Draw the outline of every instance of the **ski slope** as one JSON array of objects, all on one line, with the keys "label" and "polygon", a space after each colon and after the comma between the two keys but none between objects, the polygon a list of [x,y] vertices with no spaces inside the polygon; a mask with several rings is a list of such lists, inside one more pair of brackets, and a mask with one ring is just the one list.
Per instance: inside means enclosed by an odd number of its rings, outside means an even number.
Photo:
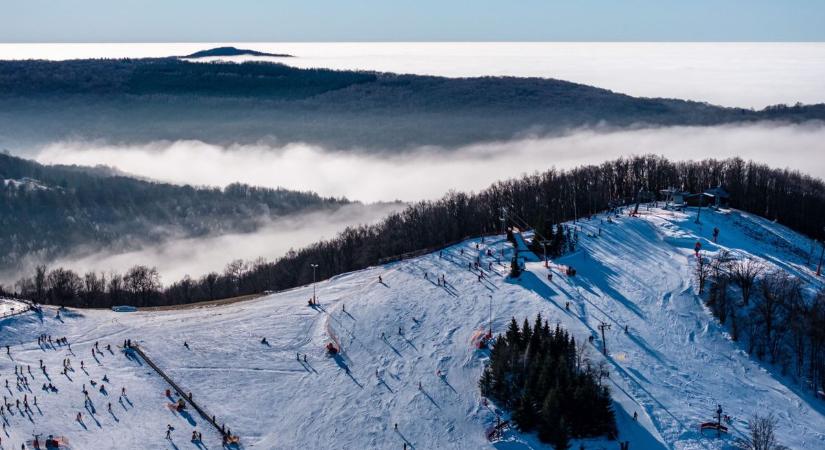
[{"label": "ski slope", "polygon": [[[825,404],[746,354],[714,320],[696,295],[692,273],[693,245],[699,238],[708,253],[724,249],[751,255],[803,278],[811,292],[822,285],[805,265],[808,241],[783,227],[740,212],[703,212],[701,226],[684,213],[652,209],[635,218],[625,216],[602,223],[603,216],[582,222],[577,251],[552,263],[576,267],[578,274],[569,278],[556,269],[550,282],[542,262],[528,258],[527,270],[517,281],[506,277],[513,248],[501,238],[473,239],[429,255],[342,275],[317,284],[318,307],[307,306],[313,287],[303,287],[231,305],[125,313],[97,310],[67,310],[56,319],[56,309],[46,309],[42,317],[29,313],[0,321],[0,345],[10,345],[10,356],[0,352],[0,381],[10,379],[4,394],[11,399],[37,395],[38,405],[30,414],[6,414],[6,429],[0,436],[4,449],[18,448],[35,434],[64,436],[72,449],[218,448],[221,436],[196,413],[171,411],[164,381],[138,358],[126,358],[118,347],[132,338],[162,368],[193,394],[194,399],[240,436],[242,448],[279,449],[310,448],[377,449],[517,449],[546,448],[535,437],[510,430],[500,442],[488,443],[484,431],[495,422],[495,406],[483,401],[476,386],[487,356],[472,346],[472,337],[487,328],[492,304],[493,332],[503,332],[511,317],[533,319],[537,313],[569,329],[581,343],[594,336],[587,355],[595,363],[605,360],[622,440],[631,440],[630,449],[724,449],[745,432],[749,415],[773,411],[779,420],[779,440],[794,449],[825,449]],[[733,417],[731,436],[700,435],[697,424],[710,420],[718,403]],[[85,408],[81,385],[101,380],[104,374],[110,379],[106,394],[90,389],[95,415]],[[31,392],[15,388],[14,365],[32,367]],[[72,347],[37,345],[40,333],[67,337]],[[597,439],[573,443],[589,449],[619,448],[616,442]],[[41,391],[41,384],[49,382],[38,369],[41,358],[58,393]],[[608,357],[601,356],[602,339],[597,327],[602,322],[612,325],[606,332]],[[324,344],[336,341],[343,351],[335,358],[325,355]],[[75,372],[60,375],[61,360],[70,356]],[[467,268],[480,255],[484,277]],[[721,228],[719,245],[709,241],[713,226]],[[204,433],[203,443],[189,442],[193,429]],[[97,340],[103,353],[93,359],[91,349]],[[446,287],[435,283],[438,275],[446,277]],[[500,263],[484,254],[504,255]],[[167,423],[176,429],[166,438]],[[83,424],[74,420],[83,411]]]}]

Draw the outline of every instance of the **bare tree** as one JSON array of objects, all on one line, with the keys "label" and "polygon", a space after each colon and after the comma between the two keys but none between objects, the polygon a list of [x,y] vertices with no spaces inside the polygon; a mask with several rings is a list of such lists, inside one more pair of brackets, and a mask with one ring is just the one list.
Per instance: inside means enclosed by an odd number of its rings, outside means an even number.
[{"label": "bare tree", "polygon": [[762,265],[752,258],[747,258],[730,264],[730,271],[731,279],[740,287],[742,295],[742,300],[744,305],[748,305],[752,288],[758,276],[762,273],[763,269]]},{"label": "bare tree", "polygon": [[248,264],[241,259],[235,259],[226,265],[224,271],[224,275],[230,283],[233,290],[232,294],[238,294],[240,287],[241,279],[248,269]]},{"label": "bare tree", "polygon": [[783,271],[775,271],[766,275],[761,283],[761,294],[754,306],[754,311],[758,316],[764,332],[763,341],[771,357],[772,362],[776,362],[779,350],[779,344],[787,330],[783,324],[787,315],[786,305],[802,302],[801,285],[798,279]]},{"label": "bare tree", "polygon": [[706,282],[708,278],[711,274],[711,266],[707,258],[700,255],[696,256],[696,264],[694,269],[694,273],[697,279],[699,294],[703,293]]},{"label": "bare tree", "polygon": [[777,441],[775,430],[778,423],[777,419],[771,414],[767,416],[754,415],[748,422],[749,435],[745,439],[741,439],[737,442],[737,446],[744,450],[785,450],[787,447],[780,445]]}]

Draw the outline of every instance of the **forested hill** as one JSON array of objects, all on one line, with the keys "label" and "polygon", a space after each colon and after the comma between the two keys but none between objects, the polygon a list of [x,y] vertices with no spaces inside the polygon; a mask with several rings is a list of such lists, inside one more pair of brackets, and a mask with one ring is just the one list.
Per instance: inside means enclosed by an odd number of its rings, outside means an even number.
[{"label": "forested hill", "polygon": [[327,144],[338,147],[393,148],[432,144],[449,146],[493,139],[508,139],[526,131],[542,133],[589,125],[709,125],[746,121],[772,120],[797,121],[825,119],[825,105],[770,107],[760,111],[720,107],[698,102],[656,98],[637,98],[594,87],[552,79],[499,77],[456,78],[318,69],[300,69],[273,63],[199,63],[170,58],[146,59],[42,61],[0,61],[0,145],[11,148],[68,137],[133,141],[164,139],[197,139],[213,142],[255,142],[266,138]]},{"label": "forested hill", "polygon": [[336,207],[349,202],[342,199],[323,198],[314,193],[252,187],[236,183],[223,189],[172,185],[113,175],[111,170],[73,167],[46,166],[0,153],[0,270],[19,265],[24,254],[34,254],[47,259],[80,245],[93,249],[102,246],[126,248],[137,243],[162,239],[171,236],[199,236],[213,233],[252,231],[260,225],[261,220],[323,208]]}]

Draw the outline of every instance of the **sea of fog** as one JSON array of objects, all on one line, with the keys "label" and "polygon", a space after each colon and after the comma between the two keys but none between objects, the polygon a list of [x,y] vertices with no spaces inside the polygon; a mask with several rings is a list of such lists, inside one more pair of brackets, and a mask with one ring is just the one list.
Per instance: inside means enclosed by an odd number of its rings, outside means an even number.
[{"label": "sea of fog", "polygon": [[[0,44],[0,59],[26,59],[33,58],[57,60],[79,58],[151,57],[185,55],[203,49],[227,45],[273,53],[294,55],[294,58],[278,58],[274,60],[299,67],[369,70],[460,77],[491,75],[556,78],[601,87],[636,96],[681,98],[728,106],[761,108],[772,104],[825,103],[825,43],[467,43],[434,43],[220,43],[72,44]],[[238,61],[252,58],[233,58]]]},{"label": "sea of fog", "polygon": [[[152,142],[136,145],[105,141],[59,141],[38,148],[13,150],[46,164],[107,165],[141,177],[181,184],[224,186],[233,182],[314,191],[327,196],[343,196],[364,202],[435,199],[450,190],[477,191],[498,180],[555,167],[562,169],[634,154],[659,154],[675,160],[739,156],[825,178],[825,125],[818,123],[801,124],[761,123],[703,127],[639,127],[624,129],[591,128],[575,129],[552,136],[524,136],[508,141],[482,142],[457,148],[426,147],[404,151],[362,152],[355,148],[322,147],[299,142],[250,145],[216,145],[187,140]],[[43,58],[137,57],[183,55],[222,44],[296,56],[277,60],[294,66],[387,71],[456,77],[494,75],[551,77],[589,84],[639,96],[676,97],[720,104],[760,108],[772,103],[825,103],[825,44],[681,43],[285,43],[191,43],[183,44],[0,44],[0,59]],[[219,269],[234,258],[276,257],[354,224],[376,221],[399,204],[347,208],[329,216],[320,214],[298,216],[266,226],[252,234],[215,236],[205,239],[181,239],[148,245],[128,252],[90,252],[81,250],[51,263],[79,270],[122,271],[137,263],[157,266],[166,281]],[[21,261],[21,269],[35,261]]]},{"label": "sea of fog", "polygon": [[564,169],[634,154],[658,154],[674,160],[739,157],[765,163],[775,167],[795,169],[825,179],[825,125],[761,123],[704,127],[665,127],[607,130],[590,128],[572,130],[560,136],[528,137],[508,141],[486,142],[455,148],[425,147],[401,153],[349,151],[299,143],[220,146],[197,141],[162,141],[139,145],[121,145],[96,142],[57,142],[40,149],[35,158],[38,162],[49,164],[107,165],[135,175],[178,184],[224,186],[237,181],[254,185],[316,191],[323,196],[341,196],[365,202],[388,201],[413,201],[438,198],[449,190],[478,191],[496,181],[554,167]]},{"label": "sea of fog", "polygon": [[285,255],[290,249],[297,250],[320,240],[331,238],[347,227],[376,223],[391,213],[399,210],[406,205],[398,203],[383,203],[369,205],[355,204],[347,205],[331,211],[319,211],[292,215],[267,221],[255,232],[245,233],[233,233],[195,238],[179,237],[160,242],[149,243],[126,251],[94,250],[78,248],[71,253],[46,262],[32,257],[23,258],[15,269],[0,272],[0,283],[10,286],[23,276],[30,276],[38,264],[46,263],[49,268],[64,267],[80,273],[91,271],[103,273],[124,273],[132,266],[140,264],[157,268],[163,282],[167,285],[187,275],[198,277],[213,271],[221,273],[228,262],[237,258],[252,262],[260,257],[270,261]]}]

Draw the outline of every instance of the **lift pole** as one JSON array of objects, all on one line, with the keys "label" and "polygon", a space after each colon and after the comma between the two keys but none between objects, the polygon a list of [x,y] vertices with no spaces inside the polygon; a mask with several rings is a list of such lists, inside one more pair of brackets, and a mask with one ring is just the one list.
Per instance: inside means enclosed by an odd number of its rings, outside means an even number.
[{"label": "lift pole", "polygon": [[607,322],[601,322],[598,326],[599,330],[601,331],[602,337],[602,351],[604,356],[607,356],[606,345],[605,332],[606,328],[608,331],[611,327],[611,325],[606,323]]}]

